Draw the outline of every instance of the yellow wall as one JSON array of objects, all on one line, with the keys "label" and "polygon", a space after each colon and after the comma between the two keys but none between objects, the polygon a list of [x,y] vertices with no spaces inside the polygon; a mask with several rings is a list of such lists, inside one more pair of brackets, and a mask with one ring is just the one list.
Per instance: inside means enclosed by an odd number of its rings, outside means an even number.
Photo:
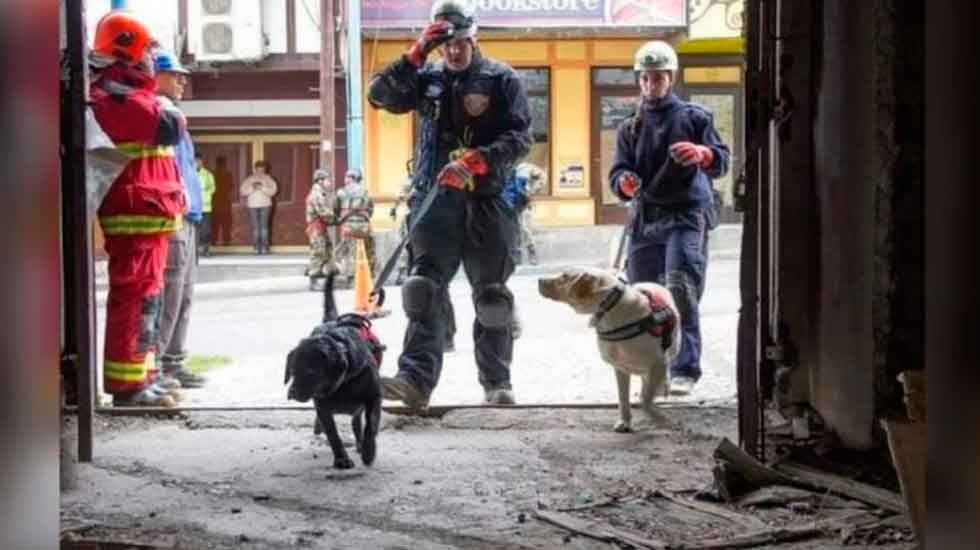
[{"label": "yellow wall", "polygon": [[[515,67],[548,67],[551,71],[551,91],[550,166],[546,168],[552,183],[552,197],[536,200],[535,220],[542,225],[578,225],[595,223],[594,206],[589,184],[591,176],[591,85],[591,66],[631,66],[634,52],[645,40],[639,39],[496,40],[486,39],[479,43],[485,55],[505,61]],[[376,110],[364,101],[366,176],[378,199],[378,212],[383,212],[385,216],[375,215],[380,226],[388,226],[387,211],[405,176],[405,163],[412,155],[412,115],[393,115]],[[371,76],[400,55],[408,45],[407,41],[367,41],[363,43],[363,82],[366,89]],[[578,188],[558,188],[557,182],[563,168],[572,164],[584,167],[584,185]]]}]

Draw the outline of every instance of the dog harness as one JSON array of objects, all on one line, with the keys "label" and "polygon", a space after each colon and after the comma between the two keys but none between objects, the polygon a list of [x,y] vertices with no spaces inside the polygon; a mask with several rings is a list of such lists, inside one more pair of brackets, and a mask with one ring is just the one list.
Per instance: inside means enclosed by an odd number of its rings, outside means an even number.
[{"label": "dog harness", "polygon": [[[605,341],[614,342],[628,340],[645,333],[661,338],[662,347],[666,351],[670,346],[672,333],[675,327],[676,319],[673,312],[664,300],[649,292],[641,291],[647,299],[651,309],[650,314],[638,320],[610,330],[598,331],[599,338]],[[595,315],[594,320],[596,324],[620,301],[625,292],[625,284],[618,284],[603,298]]]}]

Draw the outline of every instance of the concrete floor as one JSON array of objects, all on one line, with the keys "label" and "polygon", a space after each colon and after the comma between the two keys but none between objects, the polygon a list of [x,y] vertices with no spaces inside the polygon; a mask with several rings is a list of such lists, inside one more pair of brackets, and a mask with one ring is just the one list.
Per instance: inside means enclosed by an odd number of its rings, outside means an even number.
[{"label": "concrete floor", "polygon": [[[721,436],[735,437],[735,414],[733,408],[668,408],[674,429],[656,429],[642,422],[634,434],[613,434],[614,410],[458,410],[438,419],[386,415],[379,439],[379,455],[374,467],[337,471],[324,438],[312,436],[312,412],[191,413],[174,419],[99,418],[95,463],[78,466],[74,487],[62,492],[62,529],[76,539],[139,543],[146,548],[242,549],[511,549],[534,548],[605,549],[619,546],[571,533],[534,518],[534,511],[586,507],[568,514],[584,520],[597,521],[675,544],[745,532],[747,526],[712,515],[700,514],[655,496],[657,490],[684,498],[710,486],[711,453]],[[803,514],[781,509],[758,516],[768,524],[798,524],[825,518],[842,510],[825,510]],[[790,544],[758,548],[842,548],[834,536]],[[615,496],[622,502],[614,506],[593,506]],[[353,439],[342,421],[344,439]],[[908,548],[907,543],[878,548]]]}]

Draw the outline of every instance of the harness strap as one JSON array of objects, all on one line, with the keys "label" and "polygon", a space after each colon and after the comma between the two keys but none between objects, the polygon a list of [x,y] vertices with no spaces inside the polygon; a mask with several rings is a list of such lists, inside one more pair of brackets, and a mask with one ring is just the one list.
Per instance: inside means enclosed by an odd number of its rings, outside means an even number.
[{"label": "harness strap", "polygon": [[[661,337],[662,346],[665,351],[669,348],[676,322],[673,311],[663,302],[657,299],[653,294],[644,292],[651,307],[651,313],[643,318],[614,329],[603,331],[598,331],[599,338],[605,341],[614,342],[628,340],[647,333],[657,337]],[[622,297],[623,287],[617,287],[619,294],[616,301]],[[604,315],[609,309],[603,310],[601,303],[600,312]],[[602,316],[597,312],[597,320]],[[609,299],[603,299],[603,305]]]}]

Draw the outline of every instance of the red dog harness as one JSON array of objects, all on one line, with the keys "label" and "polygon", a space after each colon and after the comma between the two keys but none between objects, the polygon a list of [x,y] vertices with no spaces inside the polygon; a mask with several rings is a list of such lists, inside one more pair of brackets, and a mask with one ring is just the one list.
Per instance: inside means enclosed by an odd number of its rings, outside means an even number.
[{"label": "red dog harness", "polygon": [[[672,339],[671,337],[676,324],[676,317],[673,311],[662,297],[647,291],[641,291],[646,297],[651,309],[650,314],[638,320],[616,328],[604,331],[598,331],[599,338],[605,341],[613,342],[631,339],[645,333],[661,338],[663,349],[668,349]],[[621,284],[615,287],[602,301],[595,316],[596,323],[619,302],[625,292],[625,285]]]}]

